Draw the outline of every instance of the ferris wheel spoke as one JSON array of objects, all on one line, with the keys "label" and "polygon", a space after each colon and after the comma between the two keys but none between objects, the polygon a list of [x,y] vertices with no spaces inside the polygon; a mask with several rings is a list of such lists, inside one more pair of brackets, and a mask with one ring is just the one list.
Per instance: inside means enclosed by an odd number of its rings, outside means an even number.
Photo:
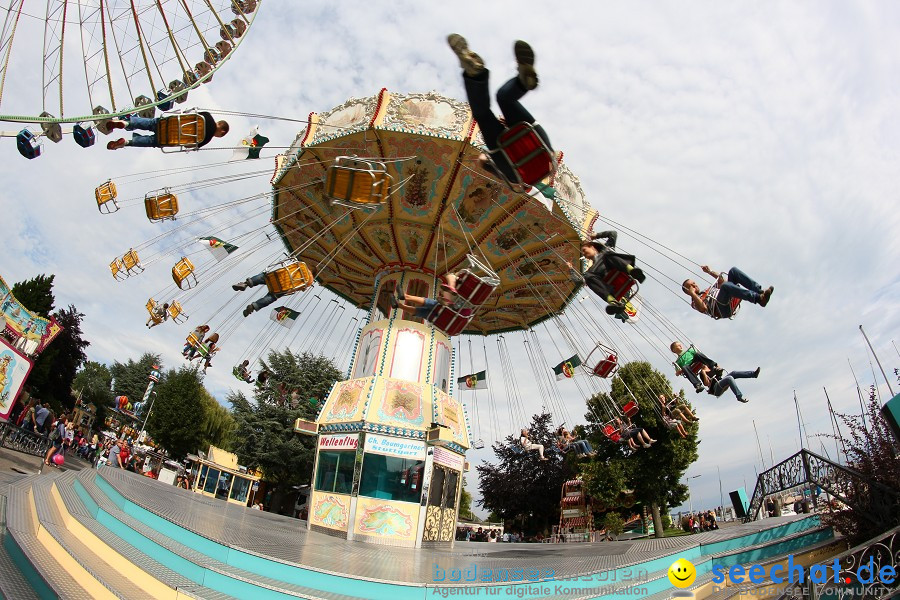
[{"label": "ferris wheel spoke", "polygon": [[3,55],[3,59],[2,68],[0,68],[0,103],[2,99],[13,42],[22,11],[24,0],[18,0],[18,7],[14,9],[17,0],[11,0],[7,12],[2,31],[0,34],[0,51]]}]

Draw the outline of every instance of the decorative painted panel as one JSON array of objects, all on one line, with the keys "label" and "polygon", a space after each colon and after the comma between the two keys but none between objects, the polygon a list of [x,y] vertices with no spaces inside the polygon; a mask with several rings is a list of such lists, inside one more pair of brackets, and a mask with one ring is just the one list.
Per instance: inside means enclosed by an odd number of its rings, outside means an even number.
[{"label": "decorative painted panel", "polygon": [[369,413],[369,419],[386,425],[421,428],[426,424],[423,408],[423,399],[422,386],[417,383],[403,381],[389,380],[385,382],[384,393],[378,405],[378,409],[376,414]]},{"label": "decorative painted panel", "polygon": [[319,419],[319,423],[348,422],[361,420],[365,397],[365,393],[372,379],[367,378],[350,380],[336,384],[329,397],[326,405]]},{"label": "decorative painted panel", "polygon": [[309,514],[310,523],[328,528],[347,531],[349,523],[349,515],[350,497],[348,496],[328,493],[323,493],[314,491],[312,498],[312,509]]},{"label": "decorative painted panel", "polygon": [[419,507],[417,503],[412,503],[389,501],[359,497],[357,501],[356,518],[354,525],[354,530],[357,534],[382,536],[393,539],[408,540],[414,540],[416,535],[418,520]]}]

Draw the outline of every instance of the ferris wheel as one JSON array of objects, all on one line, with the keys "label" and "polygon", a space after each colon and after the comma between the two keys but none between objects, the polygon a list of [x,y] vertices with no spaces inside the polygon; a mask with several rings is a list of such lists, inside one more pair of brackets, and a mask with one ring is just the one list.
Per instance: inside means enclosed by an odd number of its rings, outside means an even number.
[{"label": "ferris wheel", "polygon": [[215,71],[233,54],[252,25],[260,0],[46,0],[42,1],[8,0],[0,8],[0,121],[39,124],[43,131],[35,133],[57,143],[63,135],[60,124],[96,122],[102,131],[103,120],[145,110],[145,116],[151,116],[156,106],[165,111],[187,100],[189,91],[212,80]]}]

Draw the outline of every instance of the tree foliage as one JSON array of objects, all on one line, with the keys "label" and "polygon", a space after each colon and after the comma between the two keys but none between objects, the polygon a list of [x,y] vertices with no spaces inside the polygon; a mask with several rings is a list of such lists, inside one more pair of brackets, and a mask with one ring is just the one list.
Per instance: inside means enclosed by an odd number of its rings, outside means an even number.
[{"label": "tree foliage", "polygon": [[[697,426],[684,424],[689,436],[684,440],[676,433],[666,428],[657,408],[657,397],[660,393],[672,398],[672,387],[667,378],[646,362],[638,361],[625,364],[613,379],[610,393],[597,394],[588,400],[588,431],[591,442],[598,451],[598,456],[583,469],[586,490],[590,495],[611,506],[625,489],[633,490],[637,500],[653,509],[656,536],[662,536],[664,530],[660,516],[660,509],[681,504],[687,497],[687,486],[681,483],[684,472],[697,458]],[[630,452],[625,445],[611,443],[603,434],[603,428],[617,413],[615,406],[623,407],[629,400],[636,400],[641,411],[632,421],[645,429],[658,442],[648,448]],[[680,398],[687,405],[682,393]]]},{"label": "tree foliage", "polygon": [[161,378],[155,389],[157,393],[147,425],[151,437],[160,444],[175,458],[181,458],[190,453],[205,449],[211,441],[210,432],[207,428],[209,412],[216,409],[209,404],[216,402],[205,389],[196,367],[183,366],[177,370],[169,370]]},{"label": "tree foliage", "polygon": [[24,281],[15,283],[11,288],[11,292],[19,302],[29,310],[45,318],[49,318],[53,310],[55,299],[52,289],[55,276],[52,274],[48,276],[44,275],[39,275],[31,279]]},{"label": "tree foliage", "polygon": [[105,420],[107,410],[113,401],[113,395],[111,390],[112,374],[106,365],[92,361],[86,361],[73,380],[72,388],[76,393],[81,394],[82,402],[93,404],[96,410],[95,417],[95,422],[98,426],[102,426]]},{"label": "tree foliage", "polygon": [[540,461],[537,451],[517,452],[519,432],[509,436],[502,442],[495,443],[492,448],[499,463],[485,463],[477,467],[479,475],[479,488],[482,498],[477,501],[479,505],[506,520],[518,520],[527,533],[549,531],[550,525],[559,520],[559,494],[562,484],[575,473],[570,461],[564,460],[561,454],[549,451],[555,444],[550,413],[544,413],[533,416],[529,429],[531,442],[545,446],[547,461]]},{"label": "tree foliage", "polygon": [[[865,415],[836,414],[846,426],[849,435],[845,434],[841,438],[846,455],[847,466],[859,472],[865,480],[882,484],[900,493],[900,447],[882,413],[874,384],[870,389]],[[885,503],[881,491],[868,484],[860,485],[849,484],[844,492],[854,507],[832,508],[824,517],[824,521],[848,537],[851,544],[861,543],[884,532],[900,521],[900,507],[895,503]],[[886,504],[890,506],[892,513],[890,517],[876,523],[870,517],[883,513],[879,508]]]},{"label": "tree foliage", "polygon": [[261,468],[265,479],[283,494],[286,487],[309,482],[314,458],[314,439],[293,432],[294,421],[298,418],[313,419],[317,409],[308,400],[323,401],[334,383],[342,377],[342,373],[329,358],[308,353],[296,354],[287,349],[283,351],[271,351],[261,367],[271,374],[265,384],[256,384],[251,401],[243,392],[231,392],[226,399],[232,406],[232,412],[236,425],[233,437],[233,448],[242,463],[251,468]]},{"label": "tree foliage", "polygon": [[149,376],[154,366],[162,366],[159,354],[145,353],[136,361],[129,359],[124,364],[116,360],[109,369],[114,381],[114,395],[126,395],[133,404],[140,401],[143,397],[149,382]]},{"label": "tree foliage", "polygon": [[472,494],[465,489],[466,483],[465,477],[463,477],[463,488],[460,497],[460,502],[459,517],[462,519],[473,519],[472,506]]}]

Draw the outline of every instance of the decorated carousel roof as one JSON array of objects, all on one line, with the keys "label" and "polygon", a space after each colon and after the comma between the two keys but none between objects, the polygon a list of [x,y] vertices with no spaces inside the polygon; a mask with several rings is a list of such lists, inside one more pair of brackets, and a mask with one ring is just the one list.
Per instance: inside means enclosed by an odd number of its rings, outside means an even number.
[{"label": "decorated carousel roof", "polygon": [[[467,103],[434,94],[396,94],[383,90],[375,96],[351,100],[323,114],[310,114],[308,127],[299,134],[288,154],[281,159],[274,178],[273,220],[291,254],[308,265],[319,283],[364,309],[371,306],[378,272],[413,269],[438,276],[465,267],[470,254],[489,265],[499,275],[500,286],[479,310],[464,333],[488,334],[529,327],[563,309],[579,287],[570,280],[565,262],[579,263],[579,240],[590,232],[597,214],[588,204],[578,178],[561,161],[553,179],[545,182],[555,192],[552,202],[539,193],[531,195],[511,191],[503,182],[479,168],[477,159],[484,145]],[[393,180],[390,198],[374,211],[357,210],[334,204],[325,195],[324,175],[338,156],[351,156],[383,162]]]}]

